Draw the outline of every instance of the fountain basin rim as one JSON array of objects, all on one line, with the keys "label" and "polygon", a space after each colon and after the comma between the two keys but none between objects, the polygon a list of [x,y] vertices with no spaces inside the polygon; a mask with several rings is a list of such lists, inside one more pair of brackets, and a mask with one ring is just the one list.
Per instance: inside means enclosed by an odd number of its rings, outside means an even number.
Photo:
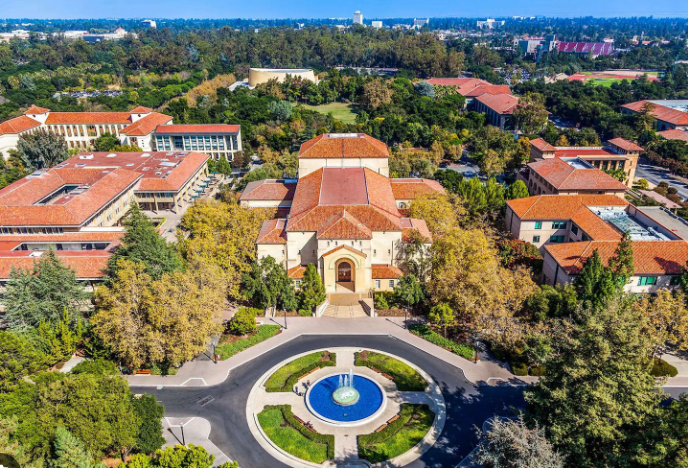
[{"label": "fountain basin rim", "polygon": [[387,405],[387,393],[380,383],[379,383],[369,376],[354,372],[353,375],[357,377],[363,378],[371,382],[378,387],[382,396],[382,402],[377,410],[371,415],[363,419],[352,421],[342,421],[334,420],[324,417],[313,408],[310,403],[310,394],[312,389],[321,381],[330,377],[341,374],[345,374],[348,372],[342,371],[338,371],[324,376],[313,382],[306,392],[305,401],[307,409],[315,416],[319,419],[327,423],[343,427],[353,427],[366,424],[378,417],[383,413]]}]

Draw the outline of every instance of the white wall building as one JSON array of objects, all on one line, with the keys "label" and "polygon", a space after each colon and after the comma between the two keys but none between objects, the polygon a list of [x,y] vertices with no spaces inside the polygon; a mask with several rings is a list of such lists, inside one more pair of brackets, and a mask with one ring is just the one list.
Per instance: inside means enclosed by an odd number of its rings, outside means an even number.
[{"label": "white wall building", "polygon": [[353,16],[353,24],[357,24],[362,25],[364,24],[363,19],[363,15],[361,11],[356,11]]}]

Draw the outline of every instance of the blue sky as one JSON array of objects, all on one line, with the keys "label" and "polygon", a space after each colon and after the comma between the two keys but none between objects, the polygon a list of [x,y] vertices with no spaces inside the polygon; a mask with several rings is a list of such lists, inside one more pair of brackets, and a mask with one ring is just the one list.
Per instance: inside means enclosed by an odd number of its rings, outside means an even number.
[{"label": "blue sky", "polygon": [[427,1],[411,0],[259,0],[74,0],[0,0],[0,17],[11,18],[23,17],[38,18],[139,18],[143,17],[170,18],[313,18],[350,17],[354,10],[360,9],[364,14],[364,18],[406,17],[483,16],[538,15],[571,17],[580,16],[623,16],[688,17],[688,0],[667,0],[654,2],[646,0],[434,0]]}]

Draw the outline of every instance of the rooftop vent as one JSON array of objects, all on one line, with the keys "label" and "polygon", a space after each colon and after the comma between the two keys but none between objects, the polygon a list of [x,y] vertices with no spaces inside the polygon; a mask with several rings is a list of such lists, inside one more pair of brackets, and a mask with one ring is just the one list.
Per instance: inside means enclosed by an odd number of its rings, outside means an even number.
[{"label": "rooftop vent", "polygon": [[32,251],[29,255],[29,257],[35,257],[33,258],[41,257],[43,253],[42,251]]},{"label": "rooftop vent", "polygon": [[130,167],[135,165],[132,163],[128,163],[127,162],[126,167]]},{"label": "rooftop vent", "polygon": [[150,153],[143,153],[142,152],[141,157],[150,157]]},{"label": "rooftop vent", "polygon": [[85,155],[81,155],[80,154],[79,159],[85,160],[89,160],[94,158],[94,155],[92,154],[87,154]]},{"label": "rooftop vent", "polygon": [[115,153],[111,153],[106,156],[108,158],[114,158],[118,155]]}]

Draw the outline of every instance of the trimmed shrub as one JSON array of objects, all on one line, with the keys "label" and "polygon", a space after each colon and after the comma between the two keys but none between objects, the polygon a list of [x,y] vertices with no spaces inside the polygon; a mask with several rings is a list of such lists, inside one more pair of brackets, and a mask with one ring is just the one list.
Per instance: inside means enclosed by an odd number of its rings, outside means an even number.
[{"label": "trimmed shrub", "polygon": [[216,353],[220,355],[221,360],[227,359],[240,352],[261,342],[273,337],[281,332],[281,325],[261,325],[255,334],[249,336],[245,339],[239,339],[235,341],[227,343],[227,342],[219,344],[215,349]]},{"label": "trimmed shrub", "polygon": [[[334,459],[334,435],[315,433],[296,420],[289,405],[278,405],[276,406],[266,406],[258,416],[259,423],[263,429],[269,436],[274,443],[292,455],[317,463],[322,463],[327,459]],[[323,446],[325,450],[324,460],[320,451]],[[296,433],[289,431],[285,433],[286,428],[293,429]]]},{"label": "trimmed shrub", "polygon": [[243,307],[241,307],[235,314],[230,321],[228,325],[228,330],[235,335],[245,335],[254,332],[257,328],[256,317],[258,309]]},{"label": "trimmed shrub", "polygon": [[280,392],[291,391],[299,379],[304,375],[318,368],[328,367],[336,365],[336,353],[322,352],[318,352],[303,356],[283,366],[273,373],[268,379],[265,384],[265,388],[267,392]]},{"label": "trimmed shrub", "polygon": [[678,370],[674,366],[663,360],[655,357],[651,371],[651,375],[657,377],[674,377],[678,374]]},{"label": "trimmed shrub", "polygon": [[389,375],[397,386],[399,391],[424,391],[428,384],[422,376],[417,371],[407,364],[386,354],[378,353],[366,350],[366,351],[355,353],[355,365],[373,368],[382,373]]},{"label": "trimmed shrub", "polygon": [[388,294],[381,292],[377,293],[375,293],[374,298],[374,305],[375,309],[385,310],[390,308],[390,306],[388,300]]},{"label": "trimmed shrub", "polygon": [[519,376],[527,376],[528,374],[528,370],[527,366],[523,363],[514,363],[512,366],[512,371],[514,375]]},{"label": "trimmed shrub", "polygon": [[409,330],[413,333],[436,345],[446,349],[453,353],[470,360],[474,359],[475,350],[473,346],[463,343],[457,343],[447,338],[446,338],[431,330],[427,324],[419,323],[421,324],[413,324],[409,325]]},{"label": "trimmed shrub", "polygon": [[311,317],[312,315],[312,311],[304,309],[300,309],[299,311],[298,309],[298,315],[302,317]]},{"label": "trimmed shrub", "polygon": [[536,365],[530,367],[528,372],[530,376],[535,376],[540,377],[544,375],[546,369],[544,365]]}]

